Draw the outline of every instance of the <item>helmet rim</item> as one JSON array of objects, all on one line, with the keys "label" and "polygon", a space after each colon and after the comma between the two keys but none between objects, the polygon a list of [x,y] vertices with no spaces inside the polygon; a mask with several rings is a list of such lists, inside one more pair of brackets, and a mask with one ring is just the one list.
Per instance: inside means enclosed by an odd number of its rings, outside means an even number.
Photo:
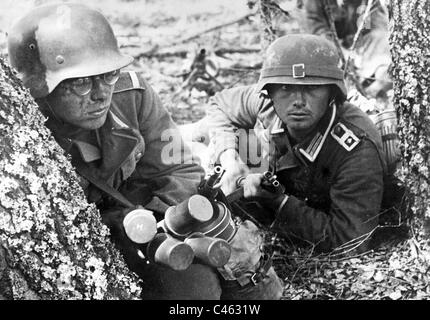
[{"label": "helmet rim", "polygon": [[347,94],[347,90],[344,81],[339,79],[334,79],[318,77],[306,77],[298,79],[290,76],[276,76],[272,77],[267,77],[260,80],[255,87],[255,91],[258,93],[262,91],[269,84],[276,84],[299,85],[328,85],[332,84],[337,86],[341,91],[346,98]]}]

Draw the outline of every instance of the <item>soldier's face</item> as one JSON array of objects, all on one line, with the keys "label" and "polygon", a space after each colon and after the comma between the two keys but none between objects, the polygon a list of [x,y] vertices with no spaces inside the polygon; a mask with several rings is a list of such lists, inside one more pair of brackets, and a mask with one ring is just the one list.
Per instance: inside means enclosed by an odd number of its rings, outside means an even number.
[{"label": "soldier's face", "polygon": [[77,94],[70,87],[58,85],[55,89],[47,98],[50,107],[55,114],[55,116],[66,123],[85,129],[92,130],[100,128],[105,123],[108,111],[111,103],[114,86],[106,84],[101,78],[93,78],[92,81],[93,81],[91,90],[88,94],[82,95]]},{"label": "soldier's face", "polygon": [[269,89],[269,94],[274,104],[275,109],[280,118],[285,122],[289,132],[293,137],[300,140],[306,138],[315,128],[328,109],[329,99],[331,95],[331,89],[329,85],[292,85],[274,84]]}]

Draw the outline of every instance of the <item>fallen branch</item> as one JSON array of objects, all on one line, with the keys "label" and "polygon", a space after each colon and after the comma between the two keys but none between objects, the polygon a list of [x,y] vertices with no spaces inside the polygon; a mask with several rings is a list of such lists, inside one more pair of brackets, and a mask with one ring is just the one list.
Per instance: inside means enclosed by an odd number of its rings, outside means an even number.
[{"label": "fallen branch", "polygon": [[226,27],[237,23],[247,19],[250,17],[255,15],[257,13],[250,13],[241,17],[226,23],[223,23],[209,28],[182,39],[180,39],[177,41],[169,45],[172,46],[184,43],[199,37],[207,33]]},{"label": "fallen branch", "polygon": [[164,46],[156,45],[148,51],[141,53],[135,56],[136,60],[143,57],[147,58],[152,57],[157,57],[159,58],[175,56],[185,57],[189,51],[183,50],[172,52],[170,50],[165,52],[156,52],[161,49],[166,50],[172,47],[182,44],[197,38],[207,33],[229,26],[237,23],[250,17],[255,15],[257,13],[250,13],[231,21],[214,26],[199,32],[187,37],[180,39],[179,40]]},{"label": "fallen branch", "polygon": [[262,50],[258,47],[250,47],[248,48],[218,48],[214,50],[214,53],[219,56],[225,55],[226,54],[239,53],[243,54],[250,53],[258,53]]},{"label": "fallen branch", "polygon": [[[185,49],[181,49],[174,51],[163,49],[163,51],[157,51],[158,47],[156,46],[150,50],[140,53],[134,56],[135,59],[146,58],[159,58],[174,57],[178,57],[185,58],[190,51]],[[243,54],[250,53],[259,53],[261,49],[252,47],[248,48],[228,48],[222,47],[214,50],[214,53],[219,56],[227,54],[239,53]]]},{"label": "fallen branch", "polygon": [[189,50],[184,49],[173,51],[169,50],[165,50],[160,52],[157,52],[158,46],[155,46],[155,47],[147,51],[134,55],[133,57],[137,60],[141,58],[159,58],[176,57],[185,58],[189,52]]}]

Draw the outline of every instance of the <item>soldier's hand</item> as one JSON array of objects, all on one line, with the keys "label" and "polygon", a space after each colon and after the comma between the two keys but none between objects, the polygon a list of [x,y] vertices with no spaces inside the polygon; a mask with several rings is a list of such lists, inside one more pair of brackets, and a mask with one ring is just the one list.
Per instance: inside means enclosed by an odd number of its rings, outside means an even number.
[{"label": "soldier's hand", "polygon": [[259,173],[248,175],[243,182],[244,198],[249,199],[254,199],[256,200],[265,207],[275,210],[278,209],[283,200],[286,196],[285,194],[278,192],[271,192],[267,190],[262,186],[262,182],[264,179],[264,175]]},{"label": "soldier's hand", "polygon": [[236,182],[240,176],[245,176],[249,173],[249,169],[245,163],[241,160],[236,150],[230,149],[224,152],[220,157],[221,166],[225,171],[219,183],[214,187],[221,187],[222,191],[227,195],[231,193],[237,189]]},{"label": "soldier's hand", "polygon": [[250,199],[255,198],[261,198],[272,199],[277,198],[278,194],[270,192],[264,189],[261,184],[264,179],[264,178],[263,174],[259,173],[254,173],[256,174],[249,174],[245,179],[243,182],[244,198]]},{"label": "soldier's hand", "polygon": [[120,207],[115,207],[105,210],[101,211],[102,222],[110,228],[118,229],[122,229],[122,223],[124,218],[126,214],[124,210],[126,210],[124,208]]}]

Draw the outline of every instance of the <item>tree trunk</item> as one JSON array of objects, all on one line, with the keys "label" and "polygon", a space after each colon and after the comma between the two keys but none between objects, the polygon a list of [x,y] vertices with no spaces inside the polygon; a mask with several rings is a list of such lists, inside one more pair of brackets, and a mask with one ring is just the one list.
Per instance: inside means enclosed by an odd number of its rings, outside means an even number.
[{"label": "tree trunk", "polygon": [[109,231],[102,223],[96,207],[87,203],[83,191],[78,183],[78,177],[63,152],[44,125],[44,119],[30,95],[4,60],[0,56],[0,239],[0,299],[132,299],[138,297],[140,289],[136,276],[129,271],[119,253],[109,242]]},{"label": "tree trunk", "polygon": [[429,184],[430,160],[430,109],[429,105],[430,71],[430,2],[426,0],[392,0],[390,9],[391,37],[390,35],[391,52],[393,60],[394,102],[399,118],[399,134],[401,142],[402,162],[401,177],[408,189],[408,195],[415,218],[414,223],[415,230],[426,231],[425,225],[430,225],[424,222],[430,218],[430,188]]}]

